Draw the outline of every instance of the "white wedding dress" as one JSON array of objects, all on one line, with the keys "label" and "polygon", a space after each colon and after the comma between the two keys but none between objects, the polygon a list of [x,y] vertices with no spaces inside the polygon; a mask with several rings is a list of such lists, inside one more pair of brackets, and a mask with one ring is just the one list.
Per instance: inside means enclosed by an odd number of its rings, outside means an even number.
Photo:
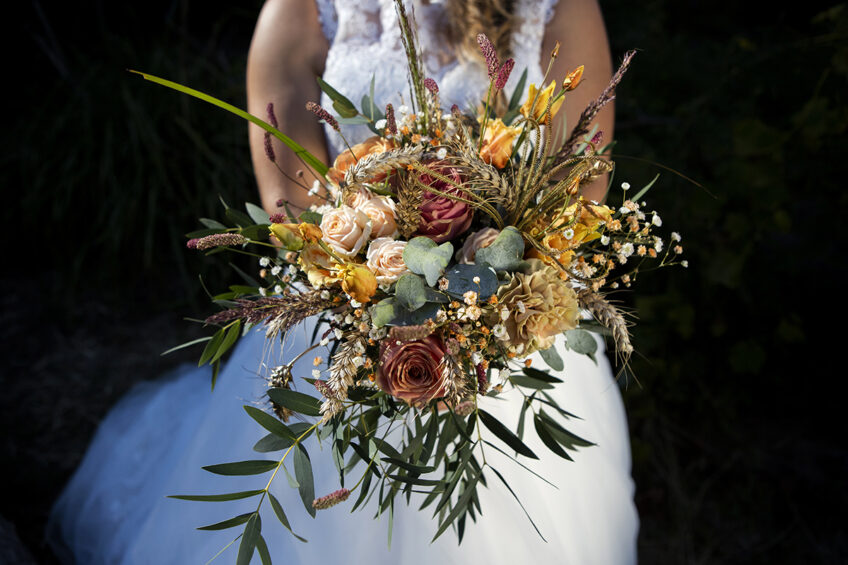
[{"label": "white wedding dress", "polygon": [[[581,417],[567,423],[572,432],[598,444],[575,453],[570,463],[547,451],[528,424],[524,439],[541,460],[524,462],[559,488],[551,487],[505,458],[486,455],[515,490],[548,542],[540,539],[511,495],[493,475],[487,488],[479,487],[482,516],[476,524],[468,523],[461,546],[450,530],[431,545],[437,524],[430,509],[418,513],[419,501],[408,508],[400,498],[396,501],[391,549],[387,548],[387,516],[373,521],[374,505],[350,515],[352,500],[310,518],[284,476],[276,479],[272,489],[285,508],[294,531],[310,541],[302,544],[281,527],[265,501],[262,514],[262,530],[276,564],[348,563],[455,564],[626,564],[635,562],[638,519],[633,500],[628,431],[620,393],[602,348],[597,363],[565,350],[561,337],[556,346],[565,361],[564,382],[551,392],[563,408]],[[262,331],[255,331],[243,339],[219,376],[215,391],[209,392],[209,371],[185,366],[161,381],[141,383],[116,405],[102,423],[84,459],[54,507],[47,536],[64,560],[83,564],[204,564],[241,532],[241,528],[210,532],[194,529],[256,509],[257,499],[212,503],[179,501],[165,496],[175,494],[214,494],[264,488],[268,476],[222,477],[201,470],[204,465],[265,457],[251,448],[266,432],[244,413],[243,404],[266,406],[263,359],[271,362]],[[319,0],[322,25],[331,43],[324,79],[355,101],[360,100],[373,73],[376,77],[376,101],[400,104],[399,92],[407,92],[404,61],[391,0]],[[443,21],[442,6],[433,0],[414,4],[427,73],[437,80],[444,106],[477,101],[485,85],[483,68],[456,63],[442,46],[437,32]],[[516,68],[506,92],[512,89],[524,66],[529,69],[529,81],[539,82],[541,38],[554,0],[518,0],[517,13],[520,24],[513,39]],[[308,445],[315,472],[316,497],[340,488],[329,452],[320,450],[313,437]],[[514,392],[482,400],[484,408],[515,429],[521,402]],[[305,348],[314,322],[308,321],[288,335],[284,356],[290,358]],[[351,144],[369,134],[358,127],[343,128]],[[239,546],[235,542],[215,562],[233,563]],[[295,375],[311,375],[311,355],[296,366]],[[545,367],[537,353],[533,365]],[[329,142],[339,148],[332,134]]]}]

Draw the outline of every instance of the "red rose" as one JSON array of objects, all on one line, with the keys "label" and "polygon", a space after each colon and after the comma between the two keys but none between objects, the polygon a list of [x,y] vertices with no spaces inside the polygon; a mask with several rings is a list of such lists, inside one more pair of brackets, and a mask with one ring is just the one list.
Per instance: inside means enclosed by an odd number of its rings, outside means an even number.
[{"label": "red rose", "polygon": [[401,342],[386,337],[381,344],[380,366],[377,375],[377,384],[386,393],[412,404],[424,404],[445,394],[443,372],[441,366],[441,361],[447,353],[441,338],[432,334],[420,340]]},{"label": "red rose", "polygon": [[[437,243],[441,243],[454,239],[469,229],[473,216],[473,210],[467,203],[436,194],[424,190],[420,222],[416,235],[428,237]],[[426,186],[430,186],[444,193],[461,197],[468,198],[464,192],[440,180],[434,178],[426,174],[422,174],[418,179]],[[451,179],[455,185],[461,184],[462,180],[457,169],[436,163],[430,165],[434,170]]]}]

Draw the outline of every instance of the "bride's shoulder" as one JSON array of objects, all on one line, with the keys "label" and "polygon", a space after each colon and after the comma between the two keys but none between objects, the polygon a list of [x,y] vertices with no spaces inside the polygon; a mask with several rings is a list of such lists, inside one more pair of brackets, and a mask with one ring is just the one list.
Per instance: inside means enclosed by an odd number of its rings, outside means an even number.
[{"label": "bride's shoulder", "polygon": [[259,14],[251,46],[251,52],[261,54],[268,60],[269,66],[280,65],[289,65],[293,60],[314,69],[319,69],[323,66],[328,46],[320,21],[318,7],[315,2],[305,2],[301,0],[266,0]]}]

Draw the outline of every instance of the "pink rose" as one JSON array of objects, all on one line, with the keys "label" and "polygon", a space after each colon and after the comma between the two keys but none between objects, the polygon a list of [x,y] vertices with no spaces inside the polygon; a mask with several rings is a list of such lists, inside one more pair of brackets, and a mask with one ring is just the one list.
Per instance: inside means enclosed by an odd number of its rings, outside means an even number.
[{"label": "pink rose", "polygon": [[383,196],[375,196],[357,208],[364,213],[371,219],[372,229],[370,236],[373,238],[394,237],[397,233],[397,227],[395,219],[395,204],[390,198]]},{"label": "pink rose", "polygon": [[381,344],[380,366],[376,378],[377,385],[385,392],[410,404],[424,404],[445,394],[444,377],[440,362],[447,353],[441,338],[434,333],[422,339],[404,342],[384,338]]},{"label": "pink rose", "polygon": [[375,275],[379,284],[390,284],[397,281],[404,273],[409,272],[407,267],[403,260],[403,252],[407,244],[405,241],[396,241],[389,238],[377,238],[371,242],[366,255],[367,260],[366,265]]},{"label": "pink rose", "polygon": [[479,249],[487,247],[493,243],[500,233],[500,231],[490,226],[469,235],[466,239],[462,248],[457,253],[457,259],[460,264],[474,264],[476,253]]},{"label": "pink rose", "polygon": [[[415,235],[426,236],[438,243],[451,240],[463,233],[470,227],[473,216],[473,210],[467,203],[425,191],[423,197],[419,227]],[[431,186],[441,192],[467,198],[464,192],[426,174],[422,174],[418,179],[426,186]],[[454,184],[460,185],[462,180],[457,169],[442,164],[432,163],[430,167],[452,180]]]},{"label": "pink rose", "polygon": [[320,227],[323,234],[323,239],[336,253],[345,257],[354,257],[368,241],[372,230],[370,219],[367,215],[346,205],[343,205],[324,213]]}]

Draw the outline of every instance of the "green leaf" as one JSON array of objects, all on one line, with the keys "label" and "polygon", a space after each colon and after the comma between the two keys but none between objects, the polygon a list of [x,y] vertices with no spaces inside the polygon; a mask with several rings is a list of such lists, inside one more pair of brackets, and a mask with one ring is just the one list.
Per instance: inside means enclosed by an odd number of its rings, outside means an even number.
[{"label": "green leaf", "polygon": [[297,437],[293,431],[275,417],[253,406],[243,405],[245,411],[260,425],[271,433],[284,439],[294,441]]},{"label": "green leaf", "polygon": [[214,362],[221,358],[232,346],[240,337],[241,325],[241,320],[236,320],[229,328],[220,345],[215,355],[211,358],[210,363]]},{"label": "green leaf", "polygon": [[546,371],[541,370],[531,367],[526,367],[522,369],[526,376],[545,382],[554,383],[559,383],[564,382],[560,378],[552,376]]},{"label": "green leaf", "polygon": [[547,349],[540,351],[540,355],[547,365],[556,371],[560,371],[564,370],[564,363],[555,346],[552,346]]},{"label": "green leaf", "polygon": [[262,474],[271,470],[277,467],[278,461],[262,460],[249,460],[245,461],[212,465],[202,467],[205,471],[220,475],[236,476]]},{"label": "green leaf", "polygon": [[329,167],[290,138],[266,122],[238,108],[209,95],[174,82],[141,72],[130,70],[129,72],[137,74],[147,80],[192,96],[224,109],[241,117],[257,125],[274,136],[291,149],[309,166],[320,176],[325,176]]},{"label": "green leaf", "polygon": [[212,363],[212,370],[213,368],[211,379],[211,388],[213,392],[220,370],[221,365],[220,360]]},{"label": "green leaf", "polygon": [[269,453],[283,450],[293,445],[293,440],[288,438],[280,437],[272,433],[269,433],[254,444],[253,450],[262,453]]},{"label": "green leaf", "polygon": [[272,562],[270,553],[264,538],[260,535],[257,540],[256,548],[259,553],[262,565],[272,565]]},{"label": "green leaf", "polygon": [[270,224],[270,216],[265,210],[258,206],[250,202],[246,202],[245,205],[248,214],[255,224],[259,225],[264,224]]},{"label": "green leaf", "polygon": [[506,226],[490,245],[477,251],[475,257],[475,264],[489,263],[495,270],[512,272],[522,268],[527,263],[523,261],[524,249],[524,242],[521,234],[514,226]]},{"label": "green leaf", "polygon": [[465,511],[473,494],[480,476],[479,471],[465,486],[465,490],[456,503],[452,510],[440,525],[434,537],[432,538],[431,543],[436,540],[459,515]]},{"label": "green leaf", "polygon": [[240,227],[249,227],[255,225],[255,222],[246,214],[234,208],[228,207],[225,210],[225,216],[233,222]]},{"label": "green leaf", "polygon": [[478,413],[481,421],[490,431],[515,451],[529,458],[538,459],[534,452],[521,441],[515,434],[505,427],[502,423],[482,409],[478,409]]},{"label": "green leaf", "polygon": [[222,230],[228,230],[227,226],[221,223],[216,220],[207,218],[199,218],[200,223],[211,230],[216,230],[214,231],[219,232]]},{"label": "green leaf", "polygon": [[393,296],[382,300],[370,308],[369,312],[374,325],[379,328],[387,325],[396,318],[399,307],[397,301]]},{"label": "green leaf", "polygon": [[[423,479],[417,477],[394,475],[388,475],[388,477],[394,480],[420,486],[443,486],[445,482],[441,480]],[[443,489],[438,489],[433,492],[439,492]]]},{"label": "green leaf", "polygon": [[196,528],[199,530],[211,531],[227,529],[240,525],[248,521],[251,516],[255,515],[255,513],[246,513],[227,520],[222,521],[217,523]]},{"label": "green leaf", "polygon": [[543,541],[547,541],[546,540],[532,519],[519,498],[504,478],[499,471],[493,467],[491,467],[492,470],[501,481],[506,487],[518,503],[524,512],[529,521]]},{"label": "green leaf", "polygon": [[282,388],[272,388],[268,390],[268,395],[272,401],[293,411],[299,413],[309,416],[318,416],[321,414],[320,409],[320,400],[306,394],[291,390]]},{"label": "green leaf", "polygon": [[309,210],[305,210],[307,211],[302,212],[298,218],[303,222],[316,225],[320,225],[323,218],[322,214]]},{"label": "green leaf", "polygon": [[510,375],[510,380],[514,385],[537,390],[542,390],[554,388],[552,384],[529,377],[520,375]]},{"label": "green leaf", "polygon": [[[474,291],[478,293],[478,299],[481,301],[488,298],[497,291],[499,284],[496,273],[487,265],[476,265],[456,264],[445,272],[444,278],[448,280],[448,285],[447,292],[453,296],[458,297],[462,297],[467,291]],[[474,282],[476,277],[479,282]]]},{"label": "green leaf", "polygon": [[215,502],[235,500],[252,497],[263,493],[265,490],[251,490],[249,491],[245,491],[225,494],[205,495],[169,495],[168,498],[183,500],[194,501]]},{"label": "green leaf", "polygon": [[181,349],[185,348],[211,340],[213,336],[206,336],[208,337],[199,338],[182,344],[169,349],[159,355],[164,356]]},{"label": "green leaf", "polygon": [[453,254],[453,245],[449,242],[445,242],[439,245],[429,238],[423,236],[419,236],[411,239],[407,244],[403,253],[403,260],[411,272],[424,276],[429,286],[433,287],[447,266]]},{"label": "green leaf", "polygon": [[568,348],[580,354],[593,355],[597,350],[597,343],[592,335],[587,331],[579,329],[565,331],[566,340],[566,344]]},{"label": "green leaf", "polygon": [[373,324],[378,327],[382,327],[386,325],[404,326],[424,324],[429,318],[434,320],[440,308],[438,303],[428,302],[423,306],[412,312],[400,305],[395,297],[389,297],[372,306],[370,312]]},{"label": "green leaf", "polygon": [[384,457],[382,460],[412,472],[423,474],[429,473],[434,471],[436,467],[428,466],[422,466],[413,464],[401,459],[399,459],[392,457]]},{"label": "green leaf", "polygon": [[401,276],[397,281],[395,287],[395,298],[400,305],[409,311],[415,311],[427,302],[427,288],[423,279],[415,274],[408,273]]},{"label": "green leaf", "polygon": [[339,117],[337,120],[339,124],[350,125],[364,125],[372,123],[370,119],[365,116],[361,115],[357,115],[350,118]]},{"label": "green leaf", "polygon": [[259,537],[261,532],[261,524],[258,512],[254,512],[248,520],[242,538],[239,548],[237,559],[237,565],[248,565],[252,557]]},{"label": "green leaf", "polygon": [[204,349],[198,362],[198,366],[202,366],[213,357],[217,350],[224,338],[225,331],[222,327],[214,334]]},{"label": "green leaf", "polygon": [[307,540],[293,532],[287,517],[282,506],[274,495],[268,492],[268,496],[273,510],[278,519],[287,530],[296,538],[302,542],[306,543]]},{"label": "green leaf", "polygon": [[308,513],[314,518],[316,511],[312,504],[315,499],[314,486],[314,480],[311,462],[305,449],[302,445],[298,445],[293,451],[295,476],[299,485],[298,489],[304,505]]},{"label": "green leaf", "polygon": [[527,80],[528,70],[529,69],[525,68],[516,86],[511,95],[508,107],[509,110],[518,110],[522,97],[525,92],[525,85]]},{"label": "green leaf", "polygon": [[583,447],[587,447],[595,445],[595,444],[571,432],[564,428],[550,416],[540,408],[538,415],[544,422],[554,438],[562,445],[568,448],[572,448],[576,446]]},{"label": "green leaf", "polygon": [[634,196],[629,199],[634,202],[638,202],[648,191],[656,182],[660,176],[658,173],[653,179]]},{"label": "green leaf", "polygon": [[545,423],[538,415],[534,415],[534,426],[541,441],[553,452],[566,460],[573,461],[573,460],[561,446],[555,440],[546,427]]},{"label": "green leaf", "polygon": [[342,118],[351,118],[359,114],[351,101],[319,77],[315,77],[322,91],[326,93],[333,102],[333,107]]}]

